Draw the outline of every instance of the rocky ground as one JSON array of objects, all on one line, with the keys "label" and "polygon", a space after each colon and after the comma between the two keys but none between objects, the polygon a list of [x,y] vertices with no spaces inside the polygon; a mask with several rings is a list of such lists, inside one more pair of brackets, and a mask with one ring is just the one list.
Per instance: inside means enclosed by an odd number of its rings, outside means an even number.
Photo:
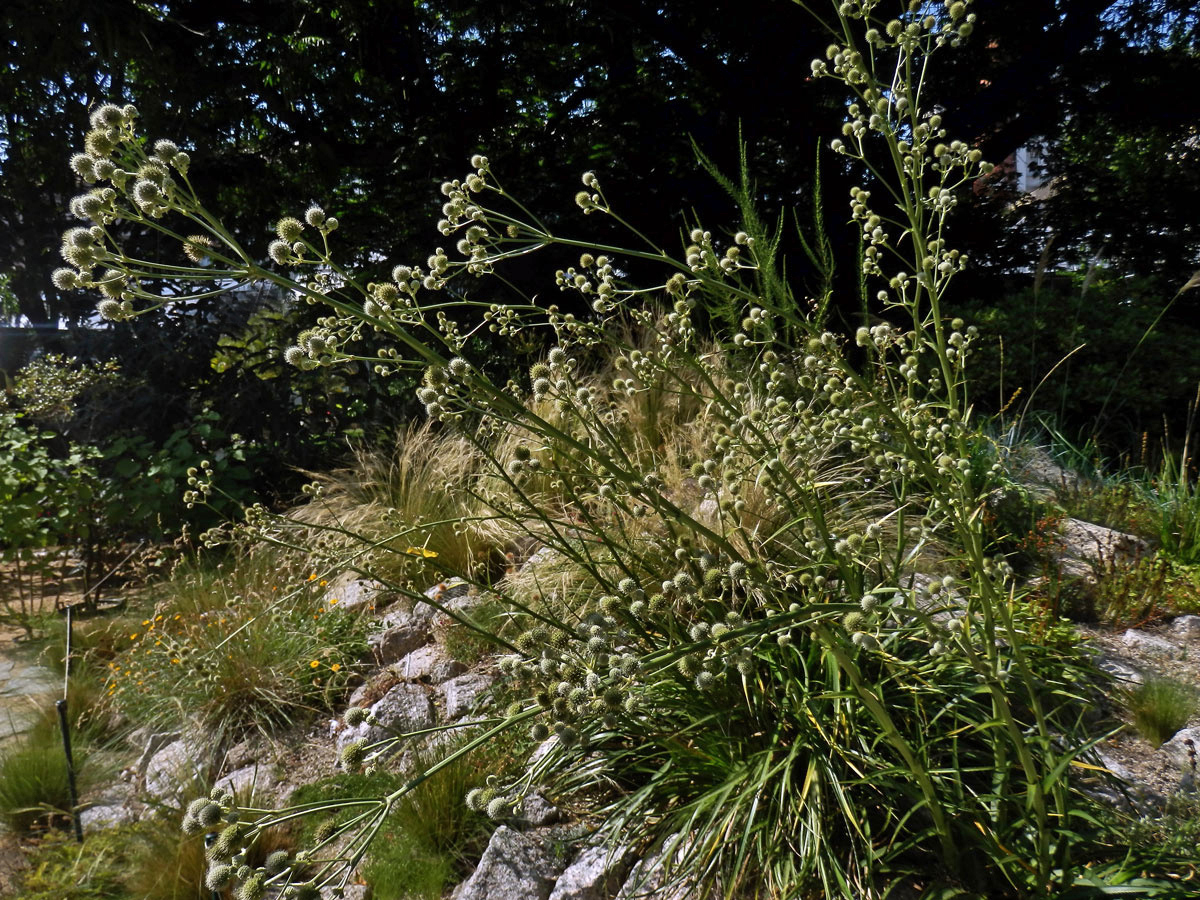
[{"label": "rocky ground", "polygon": [[[377,621],[370,639],[371,673],[357,686],[346,705],[371,710],[377,723],[348,726],[342,717],[321,722],[274,745],[249,739],[213,759],[203,736],[141,729],[130,739],[139,756],[124,771],[123,780],[86,800],[85,829],[136,819],[155,803],[179,801],[186,786],[218,775],[218,785],[234,790],[243,802],[283,804],[296,787],[336,773],[339,750],[354,739],[378,740],[390,729],[405,732],[458,722],[487,708],[495,675],[493,659],[486,656],[469,665],[455,658],[444,642],[452,619],[429,603],[396,604],[376,585],[347,574],[328,587],[343,611],[371,609]],[[452,900],[632,900],[691,900],[694,891],[661,891],[662,867],[656,859],[640,860],[626,850],[597,847],[577,839],[587,830],[565,818],[540,795],[534,795],[516,819],[497,828],[472,875],[453,890]],[[1200,616],[1183,616],[1140,629],[1116,632],[1093,626],[1077,626],[1080,635],[1105,670],[1130,687],[1159,674],[1200,686]],[[1113,801],[1152,811],[1176,791],[1195,789],[1195,748],[1200,745],[1200,718],[1196,718],[1161,747],[1153,747],[1129,727],[1098,745],[1099,760],[1129,785],[1126,797],[1113,794]],[[1113,562],[1137,550],[1138,538],[1069,518],[1059,525],[1054,559],[1061,573],[1084,579],[1100,577]],[[486,600],[458,582],[432,586],[426,596],[448,610],[466,614]],[[1098,728],[1110,728],[1130,721],[1118,690],[1094,718]],[[0,844],[0,881],[12,856],[12,848]],[[354,884],[345,896],[362,899],[368,889]],[[538,566],[540,554],[534,554],[525,565]]]}]

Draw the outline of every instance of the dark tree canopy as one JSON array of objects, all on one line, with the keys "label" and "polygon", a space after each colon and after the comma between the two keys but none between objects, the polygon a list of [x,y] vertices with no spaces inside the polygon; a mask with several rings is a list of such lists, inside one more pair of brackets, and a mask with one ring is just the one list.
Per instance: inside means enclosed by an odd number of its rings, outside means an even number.
[{"label": "dark tree canopy", "polygon": [[[204,192],[247,241],[264,245],[270,220],[317,199],[343,220],[342,242],[354,254],[412,255],[433,244],[430,220],[437,182],[456,173],[471,152],[482,151],[543,210],[565,209],[581,171],[600,169],[617,197],[625,195],[652,237],[672,245],[688,213],[727,218],[729,207],[695,163],[689,138],[727,170],[734,169],[738,126],[750,146],[752,167],[767,207],[793,205],[810,190],[816,137],[837,130],[839,100],[808,79],[808,64],[827,41],[803,8],[785,0],[617,5],[586,0],[428,0],[424,2],[277,0],[258,2],[63,0],[50,18],[34,0],[9,0],[0,13],[0,263],[25,316],[34,321],[79,316],[91,299],[60,296],[49,283],[68,197],[79,190],[64,161],[80,141],[88,106],[105,99],[134,102],[149,132],[187,142]],[[1052,164],[1072,186],[1048,213],[1063,246],[1085,238],[1079,219],[1096,224],[1096,196],[1122,199],[1103,209],[1104,234],[1164,232],[1137,218],[1158,215],[1179,225],[1152,260],[1161,264],[1197,250],[1190,223],[1176,218],[1196,185],[1178,177],[1181,159],[1158,166],[1163,177],[1139,188],[1129,176],[1147,155],[1161,162],[1199,118],[1193,92],[1168,88],[1196,83],[1196,15],[1185,0],[1021,0],[980,3],[977,33],[965,48],[939,60],[947,120],[997,161],[1036,137],[1050,142]],[[842,217],[840,172],[826,165],[832,223]],[[999,245],[995,217],[984,214],[979,237]],[[1144,260],[1133,246],[1113,251]],[[1125,142],[1101,140],[1111,130]]]}]

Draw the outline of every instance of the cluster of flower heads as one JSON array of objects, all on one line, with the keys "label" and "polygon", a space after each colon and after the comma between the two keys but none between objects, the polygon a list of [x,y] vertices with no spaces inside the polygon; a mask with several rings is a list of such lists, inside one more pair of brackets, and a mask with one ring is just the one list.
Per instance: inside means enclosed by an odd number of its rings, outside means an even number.
[{"label": "cluster of flower heads", "polygon": [[108,246],[107,227],[120,220],[157,219],[184,200],[178,179],[186,180],[191,157],[170,140],[157,141],[148,155],[136,143],[133,127],[138,113],[134,107],[105,104],[96,108],[90,115],[91,129],[85,137],[85,151],[74,155],[69,163],[76,174],[86,183],[97,187],[71,200],[70,211],[91,226],[73,228],[64,235],[61,253],[72,268],[56,269],[52,279],[59,290],[95,289],[105,297],[97,307],[104,318],[120,318],[133,313],[132,300],[137,296],[136,285],[130,278],[122,257]]},{"label": "cluster of flower heads", "polygon": [[317,900],[321,892],[309,881],[299,876],[298,869],[305,863],[305,854],[298,854],[294,859],[285,849],[270,853],[260,865],[250,864],[247,841],[254,829],[239,821],[239,812],[232,794],[215,788],[209,796],[195,799],[188,806],[182,824],[185,834],[207,833],[212,837],[205,852],[209,863],[205,878],[205,886],[216,894],[234,887],[236,900],[260,900],[270,895],[292,900]]}]

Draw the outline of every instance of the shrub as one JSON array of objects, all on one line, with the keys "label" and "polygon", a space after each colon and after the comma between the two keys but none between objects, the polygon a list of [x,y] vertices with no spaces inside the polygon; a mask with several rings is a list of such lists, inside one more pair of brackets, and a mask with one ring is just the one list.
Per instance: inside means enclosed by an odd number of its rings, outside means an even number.
[{"label": "shrub", "polygon": [[[870,168],[878,150],[888,173],[880,186],[854,188],[850,213],[864,237],[863,271],[888,319],[857,331],[853,352],[793,295],[774,256],[779,237],[754,212],[744,166],[738,181],[718,178],[740,204],[743,228],[726,239],[696,226],[681,260],[658,248],[620,250],[561,235],[524,210],[479,155],[465,178],[445,183],[441,235],[456,242],[456,256],[438,249],[421,265],[398,264],[389,281],[361,284],[329,251],[337,220],[317,207],[280,221],[268,254],[281,271],[265,270],[203,210],[188,181],[190,158],[166,141],[146,156],[130,109],[98,108],[82,173],[117,165],[111,184],[75,206],[176,236],[201,228],[208,267],[126,262],[100,229],[69,232],[60,280],[104,291],[100,314],[121,320],[163,305],[149,287],[157,275],[270,280],[331,311],[284,353],[290,364],[309,369],[355,358],[359,336],[377,328],[396,342],[373,362],[379,375],[424,370],[418,396],[438,428],[470,444],[480,472],[461,486],[488,515],[541,547],[536,564],[500,582],[471,569],[461,574],[510,610],[516,634],[494,634],[514,704],[451,753],[384,795],[307,803],[281,812],[222,806],[248,842],[299,816],[345,810],[343,824],[316,838],[315,859],[337,838],[342,858],[269,876],[274,884],[344,886],[394,809],[423,784],[516,728],[556,739],[528,772],[493,772],[466,798],[470,808],[504,820],[532,784],[547,783],[596,814],[601,835],[672,860],[671,879],[781,896],[883,896],[916,873],[932,890],[1051,895],[1072,885],[1085,802],[1070,781],[1071,763],[1087,751],[1080,686],[1096,677],[1083,658],[1034,641],[1024,611],[1011,601],[1008,563],[989,555],[978,517],[994,466],[979,472],[964,368],[977,332],[940,310],[944,287],[967,260],[939,237],[958,191],[989,170],[973,149],[947,137],[940,116],[922,108],[918,76],[929,53],[970,33],[967,4],[952,3],[944,15],[879,21],[850,2],[840,6],[827,59],[813,62],[814,77],[836,77],[853,94],[835,151]],[[548,245],[579,253],[578,262],[555,273],[556,287],[592,311],[581,316],[523,301],[479,309],[453,292],[452,277],[484,274]],[[465,356],[467,317],[477,313],[502,337],[545,328],[557,343],[523,380],[497,385]],[[244,529],[258,539],[292,547],[298,530],[353,537],[340,523],[273,519],[254,509]],[[622,221],[592,172],[575,200],[584,213]],[[710,346],[699,340],[695,318],[703,311],[733,312],[734,332]],[[403,735],[345,753],[351,767],[393,749]],[[661,267],[661,280],[646,286],[625,281],[629,264]],[[417,598],[404,570],[382,580]],[[212,491],[209,477],[195,474],[196,503]],[[405,548],[394,556],[425,567],[429,558]],[[452,508],[447,518],[461,530],[473,524]],[[609,364],[606,378],[588,372],[597,357]],[[197,258],[199,238],[186,238],[180,250]],[[356,558],[381,546],[367,535]]]}]

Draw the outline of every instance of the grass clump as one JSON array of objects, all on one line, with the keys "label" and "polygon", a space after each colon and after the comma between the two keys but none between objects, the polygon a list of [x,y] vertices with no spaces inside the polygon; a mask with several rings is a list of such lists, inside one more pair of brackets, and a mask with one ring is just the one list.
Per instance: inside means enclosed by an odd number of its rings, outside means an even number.
[{"label": "grass clump", "polygon": [[512,526],[496,518],[469,487],[478,480],[483,461],[478,447],[461,435],[437,430],[427,423],[400,430],[389,452],[359,448],[353,466],[318,477],[311,488],[312,500],[292,513],[296,520],[314,527],[305,544],[319,558],[328,558],[338,565],[362,568],[392,583],[424,589],[445,571],[482,579],[501,571],[505,562],[504,549],[515,532]]},{"label": "grass clump", "polygon": [[[11,831],[28,834],[35,826],[64,821],[71,809],[71,799],[65,758],[60,738],[55,734],[40,734],[16,739],[0,749],[0,819]],[[79,748],[75,748],[74,757],[79,772],[86,772],[87,754]]]},{"label": "grass clump", "polygon": [[1200,698],[1194,688],[1171,678],[1156,676],[1149,677],[1140,685],[1128,691],[1128,706],[1135,727],[1144,738],[1156,747],[1160,746],[1182,729],[1200,708]]},{"label": "grass clump", "polygon": [[364,626],[358,615],[341,611],[324,598],[324,582],[297,560],[265,549],[255,552],[239,547],[224,561],[195,557],[180,562],[169,578],[152,587],[153,611],[114,626],[108,648],[106,698],[136,720],[170,724],[196,723],[215,736],[235,739],[253,730],[270,736],[315,712],[331,709],[365,650]]}]

